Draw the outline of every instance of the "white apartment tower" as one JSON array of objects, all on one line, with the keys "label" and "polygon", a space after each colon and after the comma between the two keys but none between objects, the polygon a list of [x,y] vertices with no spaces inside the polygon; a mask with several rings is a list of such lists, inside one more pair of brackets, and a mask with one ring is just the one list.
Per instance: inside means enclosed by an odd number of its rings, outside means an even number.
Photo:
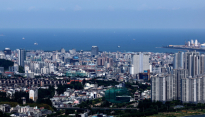
[{"label": "white apartment tower", "polygon": [[166,80],[165,76],[154,76],[156,77],[152,77],[151,94],[152,101],[166,101],[166,92],[167,94],[166,89]]},{"label": "white apartment tower", "polygon": [[132,56],[132,62],[134,74],[136,75],[136,74],[144,72],[144,70],[149,70],[150,69],[149,60],[149,55],[141,53],[139,53]]},{"label": "white apartment tower", "polygon": [[32,89],[30,90],[29,91],[29,99],[31,99],[36,102],[38,98],[38,89]]}]

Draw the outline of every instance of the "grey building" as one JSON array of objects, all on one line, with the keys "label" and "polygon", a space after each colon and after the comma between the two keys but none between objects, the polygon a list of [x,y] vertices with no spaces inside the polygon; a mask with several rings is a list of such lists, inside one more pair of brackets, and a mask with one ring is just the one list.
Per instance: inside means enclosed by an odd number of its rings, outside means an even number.
[{"label": "grey building", "polygon": [[[156,76],[152,77],[152,101],[163,101],[180,100],[184,103],[205,103],[205,72],[204,74],[205,68],[204,70],[205,62],[205,56],[200,54],[200,53],[195,51],[193,52],[185,52],[185,54],[183,54],[183,52],[176,53],[175,55],[174,62],[174,68],[178,68],[171,71],[170,70],[171,75],[166,75]],[[160,96],[164,95],[163,96],[163,97]],[[166,93],[163,92],[165,91]]]},{"label": "grey building", "polygon": [[200,66],[199,70],[199,74],[203,74],[205,71],[205,55],[203,53],[200,57],[200,60],[199,65],[200,63],[199,68]]},{"label": "grey building", "polygon": [[183,68],[184,68],[184,52],[177,52],[179,53],[175,53],[174,60],[174,69]]},{"label": "grey building", "polygon": [[187,69],[188,71],[188,76],[192,76],[193,77],[199,74],[205,73],[204,72],[204,68],[205,62],[204,62],[205,60],[204,55],[200,55],[200,53],[195,51],[191,52],[187,51],[189,52],[181,52],[175,53],[174,60],[174,64],[173,62],[174,68],[175,69]]},{"label": "grey building", "polygon": [[25,74],[27,74],[27,78],[35,78],[34,73],[32,72],[28,73]]},{"label": "grey building", "polygon": [[186,69],[174,69],[173,72],[173,82],[172,80],[173,84],[173,93],[174,91],[173,95],[173,99],[177,100],[181,100],[181,79],[188,77],[188,73]]},{"label": "grey building", "polygon": [[0,67],[0,73],[4,73],[4,67]]},{"label": "grey building", "polygon": [[[201,75],[198,75],[192,78],[191,76],[184,78],[182,76],[181,81],[179,80],[181,76],[187,75],[185,70],[181,69],[183,70],[177,70],[175,71],[178,76],[178,78],[177,79],[176,75],[168,75],[156,76],[152,77],[151,83],[152,83],[151,95],[152,101],[163,101],[161,102],[175,100],[180,100],[184,103],[205,103],[205,74]],[[179,82],[181,83],[178,83]]]},{"label": "grey building", "polygon": [[11,51],[10,48],[5,48],[4,50],[4,54],[7,55],[11,55]]},{"label": "grey building", "polygon": [[195,51],[193,52],[185,52],[184,69],[187,69],[188,71],[188,76],[190,76],[194,77],[194,76],[199,74],[199,70],[200,66],[199,68],[200,63],[199,65],[200,61],[200,53]]},{"label": "grey building", "polygon": [[182,79],[182,102],[191,103],[204,103],[205,101],[205,88],[204,90],[205,84],[205,75],[199,75],[193,78],[191,76],[188,78],[186,78]]},{"label": "grey building", "polygon": [[196,92],[197,88],[197,81],[199,81],[195,78],[186,78],[182,79],[182,101],[187,103],[196,102],[197,102],[197,90]]},{"label": "grey building", "polygon": [[3,104],[1,105],[0,106],[0,110],[3,112],[10,112],[11,106],[7,104]]},{"label": "grey building", "polygon": [[24,60],[26,60],[26,51],[24,49],[20,49],[18,52],[18,57],[19,63],[18,64],[23,67],[24,67]]},{"label": "grey building", "polygon": [[98,52],[99,50],[97,46],[92,46],[91,51],[91,53],[92,57],[94,55],[98,55]]},{"label": "grey building", "polygon": [[151,82],[152,86],[151,84],[151,97],[152,101],[164,101],[168,100],[166,98],[166,77],[164,76],[154,76],[153,78],[152,76]]},{"label": "grey building", "polygon": [[158,75],[151,78],[152,88],[152,101],[166,101],[177,100],[181,100],[182,96],[181,92],[182,88],[181,89],[182,83],[181,85],[181,80],[187,77],[187,70],[183,69],[174,69],[173,72],[173,74],[170,74]]},{"label": "grey building", "polygon": [[174,85],[173,75],[170,74],[166,76],[166,90],[167,88],[166,93],[166,97],[167,101],[172,101],[176,91],[175,92]]}]

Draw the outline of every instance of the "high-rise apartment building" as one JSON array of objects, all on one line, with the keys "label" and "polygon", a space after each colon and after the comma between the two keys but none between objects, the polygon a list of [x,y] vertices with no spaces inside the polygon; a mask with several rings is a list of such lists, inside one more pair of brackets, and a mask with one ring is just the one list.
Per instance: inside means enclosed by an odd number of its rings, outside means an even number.
[{"label": "high-rise apartment building", "polygon": [[152,80],[151,84],[152,82],[151,88],[152,86],[151,90],[152,88],[151,93],[152,102],[153,101],[165,101],[167,100],[166,98],[166,94],[167,92],[166,89],[167,91],[166,87],[167,89],[166,84],[166,76],[154,76],[153,78],[152,76]]},{"label": "high-rise apartment building", "polygon": [[205,55],[203,53],[200,57],[200,60],[199,65],[200,63],[199,68],[199,74],[203,74],[205,71]]},{"label": "high-rise apartment building", "polygon": [[54,61],[58,59],[58,54],[53,54],[52,56],[52,60],[54,60]]},{"label": "high-rise apartment building", "polygon": [[[151,95],[152,101],[160,101],[164,102],[165,101],[180,100],[184,103],[205,103],[205,74],[195,76],[195,77],[190,76],[188,77],[182,78],[180,82],[179,79],[181,78],[176,78],[176,76],[171,74],[170,75],[166,75],[156,76],[152,77],[151,82],[152,83],[151,88]],[[183,70],[180,71],[176,70],[175,72],[177,73],[178,77],[183,77],[183,75],[186,75],[186,70],[181,69]]]},{"label": "high-rise apartment building", "polygon": [[93,56],[94,55],[98,55],[98,51],[99,51],[97,46],[92,46],[91,51],[91,55]]},{"label": "high-rise apartment building", "polygon": [[179,53],[175,53],[174,62],[174,69],[183,68],[184,68],[184,52],[177,52]]},{"label": "high-rise apartment building", "polygon": [[188,73],[186,69],[174,69],[173,72],[172,76],[173,74],[173,79],[171,80],[174,80],[170,82],[173,82],[173,99],[178,100],[182,99],[181,98],[181,79],[188,77]]},{"label": "high-rise apartment building", "polygon": [[100,66],[104,66],[105,64],[105,58],[98,58],[97,61],[97,65]]},{"label": "high-rise apartment building", "polygon": [[7,55],[11,55],[11,51],[10,48],[5,48],[4,50],[4,54]]},{"label": "high-rise apartment building", "polygon": [[36,102],[38,98],[38,89],[32,89],[30,90],[29,91],[29,99],[31,99]]},{"label": "high-rise apartment building", "polygon": [[41,74],[49,74],[49,68],[44,67],[42,68],[41,69]]},{"label": "high-rise apartment building", "polygon": [[174,84],[175,84],[174,80],[173,75],[169,74],[170,75],[166,75],[166,100],[168,101],[172,101],[173,100],[173,96],[174,98],[176,94],[176,90],[174,89],[176,89]]},{"label": "high-rise apartment building", "polygon": [[187,69],[188,71],[188,76],[190,76],[195,77],[193,76],[198,75],[200,70],[199,71],[200,66],[199,62],[200,64],[200,53],[195,51],[193,52],[185,52],[185,55],[184,62],[185,60],[184,65],[184,69]]},{"label": "high-rise apartment building", "polygon": [[[205,103],[205,72],[204,74],[205,68],[205,56],[202,54],[201,56],[199,52],[193,51],[195,52],[188,52],[182,53],[184,52],[179,52],[175,54],[174,63],[174,67],[177,69],[175,69],[170,72],[172,76],[168,77],[164,77],[162,78],[165,78],[165,87],[163,86],[163,89],[165,89],[166,94],[166,101],[176,100],[180,100],[184,103]],[[152,100],[155,101],[163,101],[165,100],[161,98],[158,95],[162,93],[161,89],[157,89],[156,87],[162,87],[156,85],[164,85],[164,84],[161,83],[162,77],[163,76],[154,76],[152,79]]]},{"label": "high-rise apartment building", "polygon": [[192,76],[193,77],[199,74],[205,73],[204,72],[205,59],[204,55],[200,55],[200,53],[195,51],[191,52],[187,51],[189,52],[181,52],[175,53],[174,62],[174,69],[187,69],[188,71],[188,76]]},{"label": "high-rise apartment building", "polygon": [[199,75],[199,76],[192,78],[191,77],[182,79],[182,96],[181,101],[187,103],[204,103],[205,101],[205,88],[204,90],[205,84],[205,75]]},{"label": "high-rise apartment building", "polygon": [[113,59],[111,58],[107,58],[105,59],[106,63],[106,68],[108,68],[112,66],[113,64]]},{"label": "high-rise apartment building", "polygon": [[[174,69],[173,72],[173,74],[169,74],[163,75],[163,74],[155,76],[151,78],[152,87],[152,91],[151,93],[153,102],[154,101],[166,101],[177,100],[181,100],[182,96],[182,91],[181,93],[182,87],[181,80],[187,77],[187,70],[183,69]],[[163,98],[158,96],[161,95],[163,94]],[[163,93],[162,91],[163,89]]]},{"label": "high-rise apartment building", "polygon": [[18,49],[18,64],[23,67],[24,67],[24,60],[26,60],[26,51],[24,49],[20,49],[19,51]]},{"label": "high-rise apartment building", "polygon": [[139,73],[145,72],[143,71],[145,70],[149,70],[150,69],[149,60],[149,55],[141,53],[139,53],[132,56],[132,58],[133,70],[135,75]]}]

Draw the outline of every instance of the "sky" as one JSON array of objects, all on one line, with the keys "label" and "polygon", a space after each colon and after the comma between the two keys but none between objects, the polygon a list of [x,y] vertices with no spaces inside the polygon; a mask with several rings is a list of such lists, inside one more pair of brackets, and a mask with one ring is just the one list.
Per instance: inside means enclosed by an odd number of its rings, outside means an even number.
[{"label": "sky", "polygon": [[119,29],[128,28],[157,28],[178,28],[201,29],[205,29],[205,0],[0,0],[0,28],[121,28]]}]

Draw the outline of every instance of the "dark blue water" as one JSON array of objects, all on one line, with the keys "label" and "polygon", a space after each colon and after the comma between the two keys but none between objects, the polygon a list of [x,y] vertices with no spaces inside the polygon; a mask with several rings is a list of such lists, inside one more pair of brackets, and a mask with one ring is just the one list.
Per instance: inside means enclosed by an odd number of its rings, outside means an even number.
[{"label": "dark blue water", "polygon": [[[0,49],[2,50],[6,47],[13,49],[22,48],[29,50],[58,50],[63,47],[67,50],[74,48],[77,50],[90,50],[93,45],[98,46],[100,51],[112,51],[110,52],[116,51],[127,52],[132,51],[155,52],[177,52],[177,50],[158,48],[155,47],[160,47],[164,45],[184,45],[185,40],[198,39],[199,42],[204,43],[205,41],[205,29],[0,29]],[[34,45],[34,43],[38,43],[38,45]],[[120,48],[116,47],[120,45]],[[22,39],[24,36],[25,40]]]}]

